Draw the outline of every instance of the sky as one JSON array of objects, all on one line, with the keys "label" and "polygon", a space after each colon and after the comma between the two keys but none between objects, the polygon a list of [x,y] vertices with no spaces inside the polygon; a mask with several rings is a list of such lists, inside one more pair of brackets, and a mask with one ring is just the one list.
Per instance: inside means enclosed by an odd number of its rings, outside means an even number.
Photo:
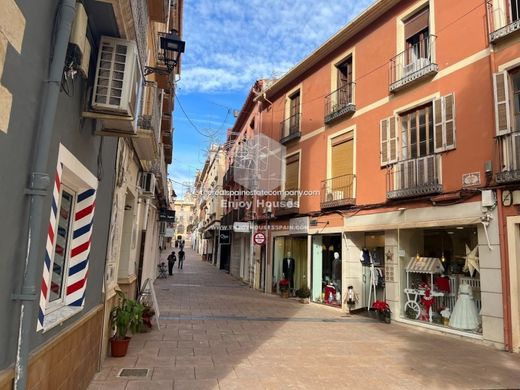
[{"label": "sky", "polygon": [[299,0],[295,1],[277,0],[184,0],[183,38],[186,42],[186,50],[183,55],[180,79],[177,83],[174,116],[174,143],[173,160],[168,172],[178,197],[181,198],[188,187],[194,181],[196,170],[203,167],[209,145],[213,142],[224,143],[227,129],[233,126],[234,118],[233,111],[240,110],[251,87],[257,79],[279,77],[311,53],[346,24],[370,5],[374,0]]}]

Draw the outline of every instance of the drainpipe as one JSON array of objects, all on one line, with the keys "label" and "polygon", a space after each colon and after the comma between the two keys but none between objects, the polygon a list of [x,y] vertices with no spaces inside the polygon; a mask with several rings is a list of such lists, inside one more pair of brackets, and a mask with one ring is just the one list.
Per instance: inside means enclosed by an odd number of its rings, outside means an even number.
[{"label": "drainpipe", "polygon": [[54,47],[51,48],[52,58],[49,70],[48,78],[45,82],[41,97],[42,106],[38,123],[36,141],[33,146],[35,156],[30,177],[29,187],[26,191],[28,198],[29,216],[26,248],[27,248],[26,256],[23,260],[24,266],[23,281],[20,294],[15,294],[12,299],[21,301],[19,330],[16,357],[14,390],[23,390],[27,388],[28,370],[28,363],[31,337],[35,327],[34,311],[39,291],[37,280],[43,265],[42,242],[45,236],[42,221],[48,208],[47,196],[49,192],[51,179],[47,171],[55,116],[60,90],[60,86],[72,24],[75,16],[76,0],[62,0],[57,11],[58,17]]},{"label": "drainpipe", "polygon": [[509,352],[512,352],[512,330],[511,313],[510,284],[509,255],[506,247],[507,239],[504,229],[504,224],[505,220],[502,202],[501,203],[502,195],[502,189],[497,189],[497,196],[498,222],[501,265],[502,292],[504,323],[504,349]]}]

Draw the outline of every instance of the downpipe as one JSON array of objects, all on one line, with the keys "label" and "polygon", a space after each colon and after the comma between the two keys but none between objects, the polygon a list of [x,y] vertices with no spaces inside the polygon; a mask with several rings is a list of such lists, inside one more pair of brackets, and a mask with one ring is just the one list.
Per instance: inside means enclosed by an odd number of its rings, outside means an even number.
[{"label": "downpipe", "polygon": [[58,17],[54,47],[51,47],[52,60],[49,70],[48,78],[45,82],[41,97],[42,106],[39,118],[35,140],[33,148],[35,154],[30,178],[29,187],[26,191],[28,198],[29,216],[26,248],[26,254],[23,260],[24,265],[23,280],[20,294],[15,294],[12,299],[21,301],[20,310],[20,320],[16,356],[14,390],[25,390],[27,386],[28,374],[28,365],[31,336],[35,328],[34,313],[39,291],[36,281],[43,265],[43,256],[40,252],[45,234],[42,228],[42,220],[47,207],[47,197],[49,192],[51,179],[48,171],[48,166],[54,122],[58,101],[62,76],[71,29],[74,20],[76,0],[61,0],[57,9]]}]

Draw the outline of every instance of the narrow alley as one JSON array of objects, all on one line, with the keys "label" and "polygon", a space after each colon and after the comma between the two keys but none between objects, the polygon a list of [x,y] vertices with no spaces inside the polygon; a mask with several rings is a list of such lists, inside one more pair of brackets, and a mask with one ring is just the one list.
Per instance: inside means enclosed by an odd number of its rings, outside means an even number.
[{"label": "narrow alley", "polygon": [[[482,389],[517,388],[520,382],[520,356],[500,351],[458,338],[434,334],[394,323],[388,325],[360,316],[347,317],[339,310],[315,304],[304,305],[293,299],[283,299],[253,291],[227,274],[202,261],[196,253],[188,248],[183,270],[174,269],[174,275],[166,279],[158,279],[155,284],[159,304],[161,330],[154,329],[148,333],[133,335],[127,356],[123,358],[107,358],[90,386],[89,390],[182,389],[278,389],[284,388],[321,389],[328,387],[339,389],[396,389],[477,388]],[[139,368],[144,376],[119,377],[122,368]]]}]

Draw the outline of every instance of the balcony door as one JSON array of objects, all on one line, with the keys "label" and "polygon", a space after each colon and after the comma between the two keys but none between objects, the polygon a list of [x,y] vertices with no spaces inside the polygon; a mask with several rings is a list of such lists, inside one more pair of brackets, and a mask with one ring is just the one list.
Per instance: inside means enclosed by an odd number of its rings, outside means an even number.
[{"label": "balcony door", "polygon": [[353,166],[353,161],[354,141],[351,133],[350,133],[333,138],[331,144],[331,182],[330,189],[333,200],[338,200],[348,198],[352,198],[352,191],[353,175],[354,171]]},{"label": "balcony door", "polygon": [[[426,8],[419,11],[407,20],[404,22],[405,40],[406,53],[405,60],[406,62],[404,71],[410,73],[418,70],[413,67],[421,59],[425,59],[429,58],[429,39],[428,41],[429,33],[429,8]],[[426,64],[419,64],[419,67],[422,67]]]},{"label": "balcony door", "polygon": [[290,106],[289,115],[290,115],[289,124],[289,130],[287,135],[289,135],[299,131],[300,123],[299,125],[300,119],[300,93],[299,91],[289,97],[290,103],[289,101]]},{"label": "balcony door", "polygon": [[352,102],[352,84],[353,80],[352,71],[352,57],[349,58],[337,66],[337,86],[338,91],[337,102],[340,106],[344,106]]}]

